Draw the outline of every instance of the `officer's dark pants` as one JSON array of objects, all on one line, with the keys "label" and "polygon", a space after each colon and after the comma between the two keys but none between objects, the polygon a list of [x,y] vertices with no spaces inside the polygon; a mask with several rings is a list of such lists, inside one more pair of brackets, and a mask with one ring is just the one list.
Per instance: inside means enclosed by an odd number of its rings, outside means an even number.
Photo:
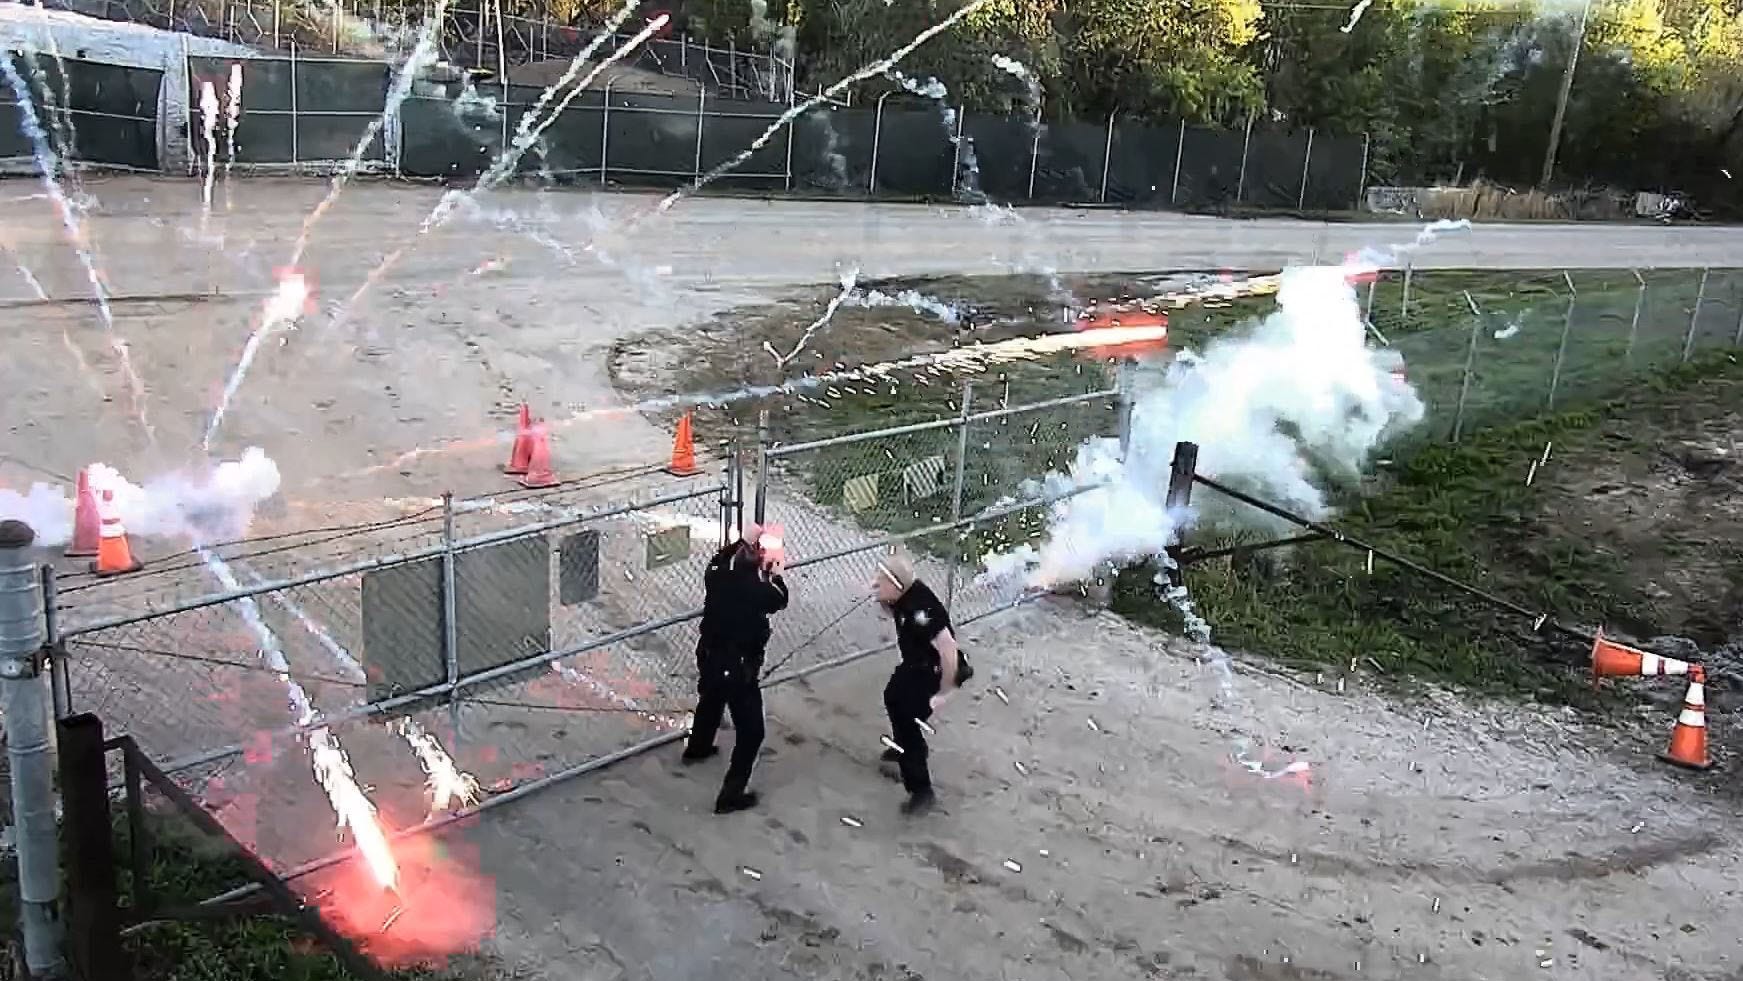
[{"label": "officer's dark pants", "polygon": [[711,657],[699,656],[698,699],[688,746],[689,751],[704,751],[713,745],[724,711],[730,711],[735,731],[735,742],[721,790],[721,798],[742,794],[748,785],[753,767],[765,734],[761,691],[757,684],[758,663],[747,664],[736,657]]},{"label": "officer's dark pants", "polygon": [[929,700],[940,691],[939,678],[934,672],[901,664],[893,673],[884,691],[884,701],[890,722],[893,741],[902,749],[897,760],[905,789],[912,795],[931,791],[928,763],[928,748],[919,723],[930,718],[932,711]]}]

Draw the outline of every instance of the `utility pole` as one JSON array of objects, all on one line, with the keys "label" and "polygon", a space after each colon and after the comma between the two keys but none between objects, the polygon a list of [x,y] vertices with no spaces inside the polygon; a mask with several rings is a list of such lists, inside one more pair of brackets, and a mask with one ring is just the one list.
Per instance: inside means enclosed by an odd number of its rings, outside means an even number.
[{"label": "utility pole", "polygon": [[32,977],[53,979],[63,974],[62,929],[58,908],[59,892],[58,835],[55,810],[47,685],[42,673],[44,633],[39,572],[29,550],[36,533],[23,521],[0,521],[0,709],[4,714],[15,830],[25,962]]},{"label": "utility pole", "polygon": [[1553,118],[1539,186],[1547,191],[1552,177],[1577,64],[1587,31],[1593,0],[1585,0],[1580,17],[1576,40],[1563,77]]}]

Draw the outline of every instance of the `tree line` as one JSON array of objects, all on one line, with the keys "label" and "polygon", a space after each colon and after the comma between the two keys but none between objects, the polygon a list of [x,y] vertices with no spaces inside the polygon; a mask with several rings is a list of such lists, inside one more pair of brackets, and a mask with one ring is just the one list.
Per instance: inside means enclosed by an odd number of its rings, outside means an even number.
[{"label": "tree line", "polygon": [[[1237,127],[1247,124],[1371,134],[1370,183],[1468,182],[1480,178],[1515,187],[1538,184],[1570,58],[1576,63],[1552,183],[1684,192],[1710,206],[1743,200],[1743,0],[1581,0],[1432,3],[1419,0],[1356,0],[1348,5],[1317,0],[992,0],[958,26],[924,45],[899,66],[913,88],[942,82],[950,101],[976,111],[1039,114],[1048,119],[1122,117]],[[663,6],[691,36],[761,50],[792,50],[800,86],[813,91],[896,49],[947,14],[960,0],[672,0]],[[614,0],[550,0],[549,14],[582,21],[602,17]],[[903,80],[886,77],[875,85],[896,88]]]}]

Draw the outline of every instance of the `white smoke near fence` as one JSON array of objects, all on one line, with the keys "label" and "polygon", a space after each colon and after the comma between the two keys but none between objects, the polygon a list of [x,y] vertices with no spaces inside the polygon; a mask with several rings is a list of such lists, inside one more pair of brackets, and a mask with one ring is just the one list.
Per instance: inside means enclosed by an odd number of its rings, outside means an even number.
[{"label": "white smoke near fence", "polygon": [[[243,538],[259,505],[278,491],[282,479],[278,467],[260,448],[250,447],[237,460],[221,462],[202,473],[171,473],[136,486],[108,464],[94,463],[86,470],[93,494],[111,490],[117,512],[128,535],[210,542]],[[24,520],[36,531],[39,544],[54,547],[71,541],[76,503],[75,489],[38,483],[22,493],[0,487],[0,520]]]},{"label": "white smoke near fence", "polygon": [[1368,348],[1361,306],[1341,267],[1309,267],[1285,271],[1278,297],[1278,310],[1235,335],[1210,342],[1201,355],[1184,350],[1134,397],[1129,450],[1123,461],[1118,439],[1095,439],[1081,446],[1068,472],[1051,474],[1022,491],[1052,495],[1092,487],[1053,506],[1045,540],[987,558],[985,579],[1039,589],[1088,578],[1104,563],[1121,564],[1161,555],[1190,515],[1169,512],[1164,503],[1174,446],[1182,440],[1199,444],[1198,473],[1237,485],[1310,518],[1322,519],[1331,512],[1324,486],[1330,479],[1358,476],[1383,440],[1422,420],[1425,405],[1380,350]]},{"label": "white smoke near fence", "polygon": [[956,307],[940,299],[909,289],[892,294],[873,289],[867,289],[854,292],[845,298],[844,305],[865,308],[906,308],[920,314],[932,316],[948,324],[954,325],[960,323],[962,314]]}]

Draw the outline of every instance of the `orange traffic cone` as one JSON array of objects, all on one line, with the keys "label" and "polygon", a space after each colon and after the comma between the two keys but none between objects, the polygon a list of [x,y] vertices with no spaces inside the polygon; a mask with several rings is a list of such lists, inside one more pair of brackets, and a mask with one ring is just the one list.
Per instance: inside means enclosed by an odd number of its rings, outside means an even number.
[{"label": "orange traffic cone", "polygon": [[679,420],[670,463],[666,469],[668,473],[677,476],[692,476],[699,473],[694,454],[691,414],[687,412]]},{"label": "orange traffic cone", "polygon": [[503,473],[511,475],[522,475],[528,472],[532,450],[532,443],[530,410],[527,404],[523,402],[519,410],[516,433],[509,460],[502,468]]},{"label": "orange traffic cone", "polygon": [[133,558],[123,525],[114,505],[112,490],[104,489],[99,506],[100,522],[100,535],[95,561],[91,565],[91,571],[99,577],[104,577],[129,573],[142,569],[142,564]]},{"label": "orange traffic cone", "polygon": [[1675,725],[1667,751],[1660,755],[1659,759],[1677,766],[1694,770],[1708,770],[1713,765],[1709,757],[1704,706],[1704,670],[1697,665],[1692,672],[1684,706]]},{"label": "orange traffic cone", "polygon": [[529,488],[543,488],[555,485],[558,481],[552,468],[548,429],[542,420],[531,426],[529,437],[530,448],[526,471],[519,479],[521,486]]},{"label": "orange traffic cone", "polygon": [[1690,662],[1664,657],[1607,640],[1600,630],[1595,639],[1592,654],[1592,667],[1594,678],[1617,677],[1645,677],[1690,674]]},{"label": "orange traffic cone", "polygon": [[63,552],[67,557],[92,557],[98,554],[101,526],[96,499],[90,487],[87,469],[81,469],[78,475],[77,484],[74,529],[71,542]]}]

